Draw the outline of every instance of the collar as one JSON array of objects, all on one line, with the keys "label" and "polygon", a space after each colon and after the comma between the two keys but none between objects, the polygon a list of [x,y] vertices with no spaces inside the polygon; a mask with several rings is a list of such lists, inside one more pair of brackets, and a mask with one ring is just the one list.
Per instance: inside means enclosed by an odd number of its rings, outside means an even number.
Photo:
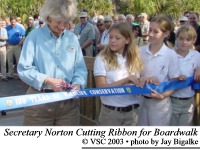
[{"label": "collar", "polygon": [[[170,49],[163,43],[162,47],[160,49],[157,53],[154,54],[154,56],[159,56],[160,54],[160,56],[164,55],[165,51],[165,49]],[[151,55],[153,55],[150,51],[150,44],[147,45],[149,46],[146,46],[144,50],[146,54],[147,53]]]},{"label": "collar", "polygon": [[18,26],[20,26],[16,24],[14,27],[11,25],[10,24],[11,29],[13,29],[17,27]]},{"label": "collar", "polygon": [[34,29],[33,25],[32,27],[26,28],[29,30]]},{"label": "collar", "polygon": [[195,54],[192,52],[194,50],[189,50],[188,54],[184,57],[185,56],[180,56],[182,55],[178,54],[178,57],[181,58],[189,59],[193,57],[194,57]]},{"label": "collar", "polygon": [[105,34],[106,34],[110,31],[107,29],[104,30]]},{"label": "collar", "polygon": [[117,58],[118,59],[126,60],[127,56],[128,55],[123,56],[122,54],[116,53],[115,54],[115,55]]},{"label": "collar", "polygon": [[87,25],[88,21],[84,23],[85,24],[80,23],[80,27],[85,27]]},{"label": "collar", "polygon": [[[57,38],[54,34],[50,29],[48,25],[49,24],[45,24],[43,28],[44,28],[45,32],[49,34],[48,35],[50,38],[55,37]],[[64,30],[59,37],[62,37],[64,35],[65,31],[66,30]]]}]

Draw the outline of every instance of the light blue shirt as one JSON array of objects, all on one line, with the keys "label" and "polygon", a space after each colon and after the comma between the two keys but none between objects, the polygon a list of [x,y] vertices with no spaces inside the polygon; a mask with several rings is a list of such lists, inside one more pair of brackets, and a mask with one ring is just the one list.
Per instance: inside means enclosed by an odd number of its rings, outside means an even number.
[{"label": "light blue shirt", "polygon": [[20,79],[35,89],[40,90],[45,87],[46,88],[52,88],[43,84],[46,77],[59,78],[64,80],[74,85],[76,84],[81,86],[81,88],[85,88],[87,77],[87,70],[77,36],[72,32],[65,30],[57,39],[46,24],[43,28],[38,28],[32,31],[26,39],[25,39],[21,54],[17,68]]},{"label": "light blue shirt", "polygon": [[[0,28],[0,36],[1,38],[5,38],[8,39],[7,32],[8,31],[4,28]],[[0,46],[2,46],[6,44],[6,41],[1,41],[0,39]]]},{"label": "light blue shirt", "polygon": [[108,45],[109,41],[109,31],[106,29],[103,33],[101,39],[101,44],[104,45]]}]

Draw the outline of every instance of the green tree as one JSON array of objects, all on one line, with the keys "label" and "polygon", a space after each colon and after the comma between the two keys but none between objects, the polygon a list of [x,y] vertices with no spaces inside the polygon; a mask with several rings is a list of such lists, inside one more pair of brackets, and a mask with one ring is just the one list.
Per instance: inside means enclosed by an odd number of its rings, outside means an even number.
[{"label": "green tree", "polygon": [[151,16],[158,15],[156,14],[161,14],[168,15],[172,17],[177,18],[185,11],[192,11],[200,13],[199,7],[200,5],[200,1],[196,1],[180,0],[138,0],[113,0],[113,4],[115,5],[116,10],[115,10],[116,12],[126,14],[131,13],[135,15],[136,17],[139,13],[144,12],[145,12]]},{"label": "green tree", "polygon": [[1,17],[4,16],[9,16],[7,17],[14,16],[18,16],[22,18],[22,21],[25,21],[29,16],[33,16],[34,14],[38,13],[41,7],[45,0],[17,0],[19,1],[13,0],[0,0],[0,13]]},{"label": "green tree", "polygon": [[114,7],[110,1],[111,0],[78,0],[78,9],[79,11],[84,9],[88,10],[88,11],[91,16],[91,13],[95,11],[98,14],[106,15],[106,13],[108,13],[112,15],[113,13],[113,9]]},{"label": "green tree", "polygon": [[[140,12],[145,12],[151,16],[153,16],[157,14],[160,14],[169,15],[175,18],[178,18],[185,11],[192,11],[200,13],[200,9],[199,8],[200,4],[199,0],[195,1],[185,0],[77,0],[78,2],[78,10],[86,9],[88,10],[90,15],[94,11],[98,14],[106,15],[108,12],[111,16],[112,15],[116,13],[121,14],[119,13],[125,14],[125,15],[130,13],[135,15],[136,17]],[[0,0],[0,16],[20,16],[24,22],[29,16],[33,16],[34,14],[38,13],[42,5],[45,1],[46,0],[17,0],[19,1],[13,0]]]}]

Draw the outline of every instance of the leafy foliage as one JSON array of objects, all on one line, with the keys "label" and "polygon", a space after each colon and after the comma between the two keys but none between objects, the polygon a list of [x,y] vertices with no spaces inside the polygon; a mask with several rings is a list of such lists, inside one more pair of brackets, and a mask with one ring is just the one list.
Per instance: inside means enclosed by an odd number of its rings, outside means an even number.
[{"label": "leafy foliage", "polygon": [[32,16],[38,13],[41,7],[45,0],[14,0],[0,0],[0,15],[1,17],[6,16],[8,17],[13,16],[18,16],[22,18],[22,21],[24,21],[30,16]]},{"label": "leafy foliage", "polygon": [[[140,12],[145,12],[151,16],[158,14],[162,14],[169,15],[172,17],[176,18],[180,16],[184,11],[191,11],[200,12],[199,5],[200,7],[200,1],[198,0],[197,1],[191,0],[77,0],[78,2],[78,9],[79,11],[85,9],[87,9],[90,15],[95,11],[98,14],[106,15],[107,13],[112,15],[121,13],[126,15],[130,13],[135,15],[136,17]],[[37,13],[38,13],[42,5],[45,1],[46,0],[0,0],[0,16],[19,16],[21,17],[23,21],[30,16],[32,16]]]},{"label": "leafy foliage", "polygon": [[96,12],[98,14],[106,15],[106,13],[111,14],[112,14],[113,9],[114,7],[110,0],[78,0],[78,9],[81,10],[85,9],[88,10],[89,14],[91,15],[92,12]]},{"label": "leafy foliage", "polygon": [[132,14],[137,15],[142,12],[145,12],[151,16],[153,16],[157,14],[163,14],[168,15],[174,18],[176,18],[180,16],[185,11],[192,11],[200,13],[199,7],[200,5],[200,1],[178,0],[113,0],[113,4],[118,5],[117,9],[118,8],[117,12],[120,13],[127,14],[131,13]]}]

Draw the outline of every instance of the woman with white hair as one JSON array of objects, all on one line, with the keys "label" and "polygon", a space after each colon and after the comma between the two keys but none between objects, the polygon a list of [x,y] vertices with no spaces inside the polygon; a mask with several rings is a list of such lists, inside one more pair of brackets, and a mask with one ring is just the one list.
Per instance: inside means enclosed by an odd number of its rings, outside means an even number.
[{"label": "woman with white hair", "polygon": [[126,21],[131,27],[132,25],[132,24],[134,21],[134,16],[132,14],[128,14],[127,16],[126,14]]},{"label": "woman with white hair", "polygon": [[[76,14],[76,0],[46,0],[46,1],[40,11],[40,15],[46,23],[43,28],[38,28],[32,31],[26,39],[23,46],[18,66],[18,71],[20,79],[29,85],[30,87],[27,92],[27,94],[43,93],[52,92],[59,92],[71,89],[74,90],[78,90],[85,87],[86,83],[87,72],[82,53],[77,37],[74,33],[66,30],[66,26],[70,20],[74,18]],[[79,101],[76,99],[69,99],[71,100],[66,100],[54,102],[50,103],[27,107],[24,110],[24,125],[45,126],[60,125],[65,126],[70,125],[79,125]]]},{"label": "woman with white hair", "polygon": [[120,14],[118,17],[118,22],[126,22],[126,16],[124,14]]}]

